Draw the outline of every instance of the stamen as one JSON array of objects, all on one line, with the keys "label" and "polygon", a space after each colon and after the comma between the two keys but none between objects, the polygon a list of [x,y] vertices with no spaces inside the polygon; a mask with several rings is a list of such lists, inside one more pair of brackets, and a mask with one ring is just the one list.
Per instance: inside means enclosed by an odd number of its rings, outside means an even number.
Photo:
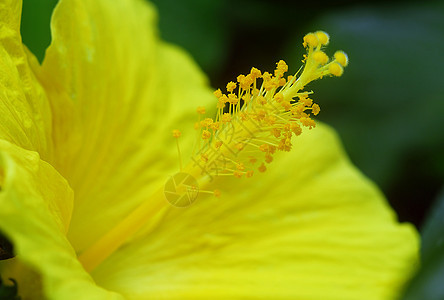
[{"label": "stamen", "polygon": [[[191,190],[220,197],[222,192],[218,189],[211,192],[202,189],[215,177],[230,176],[251,178],[257,169],[261,174],[267,170],[266,164],[272,163],[274,154],[278,151],[290,151],[292,146],[292,137],[301,135],[304,130],[310,130],[317,125],[311,116],[320,113],[320,107],[310,98],[312,91],[303,91],[307,84],[314,80],[328,76],[341,76],[348,63],[348,56],[340,50],[335,53],[333,59],[329,58],[322,48],[329,43],[329,35],[322,31],[306,34],[303,40],[303,45],[308,50],[302,61],[305,65],[294,74],[285,79],[284,74],[289,70],[287,65],[282,59],[278,62],[273,73],[263,72],[253,67],[248,75],[238,75],[236,82],[231,81],[226,85],[227,95],[219,89],[215,91],[217,113],[214,119],[206,118],[202,119],[206,112],[205,107],[198,107],[199,120],[195,125],[197,140],[189,163],[183,168],[179,144],[180,130],[173,130],[173,136],[176,140],[181,172],[174,175],[185,177],[193,182]],[[154,218],[158,217],[164,211],[172,207],[165,199],[167,191],[161,188],[94,244],[83,252],[79,258],[86,270],[91,271],[123,244],[130,237]],[[227,105],[229,112],[223,111]]]},{"label": "stamen", "polygon": [[180,170],[181,172],[183,169],[183,167],[181,153],[179,143],[179,137],[181,136],[181,132],[179,130],[175,129],[172,134],[174,135],[172,136],[176,138],[176,143],[177,147],[178,155]]},{"label": "stamen", "polygon": [[[208,174],[225,174],[229,173],[238,178],[252,170],[248,168],[246,162],[251,159],[251,153],[263,162],[272,163],[274,151],[289,151],[292,146],[291,137],[300,135],[304,127],[310,130],[316,126],[316,122],[312,119],[311,115],[318,115],[321,107],[308,97],[312,91],[303,91],[304,87],[311,81],[327,76],[341,76],[348,61],[346,54],[337,50],[332,61],[321,48],[329,43],[329,35],[322,31],[306,34],[303,45],[307,48],[304,68],[293,76],[288,76],[288,81],[283,77],[288,68],[287,64],[282,59],[277,63],[273,75],[253,67],[248,75],[238,75],[237,84],[231,80],[226,86],[228,94],[223,94],[219,88],[214,93],[218,100],[216,117],[212,123],[218,126],[211,134],[208,130],[208,125],[203,123],[198,128],[203,146],[197,150],[195,155],[204,153],[208,158],[203,165],[199,166],[201,175],[206,173],[207,169],[212,169]],[[229,113],[224,112],[225,103],[229,103]],[[274,145],[273,153],[267,149],[267,145]],[[266,168],[264,164],[259,167],[260,172],[265,172]],[[238,170],[239,165],[245,166],[245,170]]]}]

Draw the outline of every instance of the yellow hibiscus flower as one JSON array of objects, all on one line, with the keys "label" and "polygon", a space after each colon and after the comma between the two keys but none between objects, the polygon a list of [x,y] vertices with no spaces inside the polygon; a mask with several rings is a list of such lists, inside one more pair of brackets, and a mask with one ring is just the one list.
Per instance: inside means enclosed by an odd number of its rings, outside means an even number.
[{"label": "yellow hibiscus flower", "polygon": [[[222,192],[222,198],[202,197],[188,208],[175,208],[162,198],[162,208],[152,197],[178,169],[176,141],[170,134],[174,128],[193,128],[196,107],[216,102],[206,79],[188,56],[180,50],[159,40],[155,26],[155,11],[143,1],[133,0],[60,0],[52,18],[52,43],[41,66],[21,42],[20,30],[21,1],[5,0],[0,5],[0,232],[12,242],[17,257],[0,262],[2,279],[15,278],[21,299],[355,299],[393,299],[414,268],[417,259],[418,237],[412,226],[399,224],[380,192],[349,163],[333,130],[322,124],[296,138],[292,152],[277,154],[266,174],[255,174],[253,178],[224,177],[207,185]],[[153,214],[148,214],[135,234],[122,237],[123,241],[95,265],[87,256],[97,243],[142,205]],[[181,149],[192,149],[193,133],[180,136]],[[329,71],[339,75],[339,65]]]}]

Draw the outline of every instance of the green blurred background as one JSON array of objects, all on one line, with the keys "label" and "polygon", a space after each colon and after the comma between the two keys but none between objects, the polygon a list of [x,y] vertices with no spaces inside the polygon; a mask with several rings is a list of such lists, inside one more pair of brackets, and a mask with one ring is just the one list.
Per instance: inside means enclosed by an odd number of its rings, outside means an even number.
[{"label": "green blurred background", "polygon": [[[308,2],[265,0],[154,0],[159,12],[160,35],[165,40],[181,46],[189,52],[209,77],[213,88],[223,87],[239,74],[248,72],[253,65],[263,70],[272,70],[279,59],[284,59],[290,66],[290,71],[295,72],[299,67],[303,52],[301,41],[305,33],[320,29],[327,31],[332,36],[327,52],[330,56],[337,49],[346,50],[351,62],[341,79],[332,78],[313,83],[308,87],[315,91],[314,97],[321,106],[322,111],[318,119],[331,125],[337,130],[352,161],[358,168],[379,185],[398,214],[401,221],[408,221],[423,229],[423,238],[431,243],[423,257],[434,257],[428,265],[441,265],[440,274],[444,276],[444,256],[432,253],[444,253],[444,223],[444,205],[435,204],[434,217],[429,218],[428,225],[423,225],[432,204],[437,199],[444,181],[444,2],[395,1],[365,2],[338,1],[313,5]],[[57,0],[24,0],[22,27],[23,41],[41,60],[50,41],[49,20]],[[406,299],[444,299],[444,290],[440,290],[442,298],[427,298],[425,292],[432,290],[427,285],[426,275],[419,275]],[[424,259],[426,274],[436,272],[428,270]],[[430,234],[424,236],[425,227]]]}]

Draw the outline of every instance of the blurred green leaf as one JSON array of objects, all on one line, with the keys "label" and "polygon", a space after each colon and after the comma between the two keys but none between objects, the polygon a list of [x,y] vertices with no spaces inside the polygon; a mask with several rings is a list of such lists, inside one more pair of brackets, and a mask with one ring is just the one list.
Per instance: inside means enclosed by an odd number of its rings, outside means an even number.
[{"label": "blurred green leaf", "polygon": [[438,198],[427,219],[422,228],[422,242],[421,253],[424,263],[427,263],[427,259],[435,253],[440,253],[444,258],[444,188],[440,194]]},{"label": "blurred green leaf", "polygon": [[[320,102],[322,112],[318,118],[332,125],[339,131],[351,159],[369,176],[383,187],[388,187],[398,178],[410,172],[421,173],[421,177],[425,181],[444,177],[443,168],[444,139],[442,135],[444,108],[444,83],[442,73],[444,66],[444,11],[441,6],[429,4],[404,4],[400,6],[359,7],[328,13],[312,24],[308,31],[323,29],[331,33],[332,41],[326,52],[331,55],[334,50],[343,49],[349,54],[350,62],[342,78],[323,80],[321,84],[315,82],[309,87],[315,91],[315,98]],[[290,49],[293,58],[292,65],[298,65],[301,57],[299,36]]]},{"label": "blurred green leaf", "polygon": [[403,300],[440,300],[444,299],[444,213],[444,189],[443,189],[424,226],[422,232],[422,247],[421,251],[422,257],[422,264],[421,268],[406,290]]},{"label": "blurred green leaf", "polygon": [[221,68],[226,58],[228,45],[227,41],[228,31],[228,20],[223,13],[223,9],[225,2],[221,0],[214,0],[210,1],[202,0],[152,0],[159,12],[159,26],[162,38],[169,42],[182,46],[188,51],[202,68],[208,73],[216,72]]},{"label": "blurred green leaf", "polygon": [[48,47],[51,41],[50,26],[50,19],[54,8],[58,1],[56,0],[23,0],[22,18],[21,27],[21,33],[23,42],[36,56],[40,62],[42,62],[46,48]]},{"label": "blurred green leaf", "polygon": [[[191,53],[194,58],[203,69],[208,72],[214,72],[221,68],[225,60],[228,46],[227,37],[229,28],[228,24],[228,20],[223,14],[225,2],[221,0],[210,1],[200,0],[186,0],[182,1],[168,0],[154,0],[153,3],[157,6],[159,13],[159,26],[162,37],[168,41],[181,46]],[[56,0],[23,0],[22,20],[21,33],[24,44],[36,55],[40,62],[43,60],[44,54],[51,41],[50,28],[50,20],[53,9],[58,1]]]}]

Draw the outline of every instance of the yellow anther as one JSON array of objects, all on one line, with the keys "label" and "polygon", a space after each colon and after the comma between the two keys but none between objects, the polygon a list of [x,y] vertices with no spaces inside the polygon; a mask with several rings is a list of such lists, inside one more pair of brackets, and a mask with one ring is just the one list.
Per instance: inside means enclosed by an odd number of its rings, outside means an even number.
[{"label": "yellow anther", "polygon": [[246,177],[249,178],[253,176],[254,172],[251,170],[250,170],[246,172]]},{"label": "yellow anther", "polygon": [[305,95],[303,96],[301,96],[299,102],[303,104],[303,105],[307,107],[312,105],[313,104],[313,100],[309,98]]},{"label": "yellow anther", "polygon": [[310,129],[311,129],[316,126],[316,125],[315,121],[311,119],[308,117],[302,117],[300,118],[300,122],[301,122],[303,126],[308,127]]},{"label": "yellow anther", "polygon": [[200,122],[201,127],[210,127],[213,123],[213,119],[209,118],[206,118]]},{"label": "yellow anther", "polygon": [[282,93],[277,93],[276,95],[275,93],[274,100],[278,103],[282,102],[284,98]]},{"label": "yellow anther", "polygon": [[247,113],[243,112],[240,112],[238,115],[240,120],[245,121],[249,118],[248,117]]},{"label": "yellow anther", "polygon": [[222,146],[223,142],[221,141],[216,141],[215,144],[215,148],[218,149]]},{"label": "yellow anther", "polygon": [[228,98],[224,93],[219,99],[219,101],[223,102],[222,101],[225,103],[228,103]]},{"label": "yellow anther", "polygon": [[283,151],[285,151],[286,146],[285,145],[285,139],[281,139],[283,140],[280,140],[278,147],[278,150]]},{"label": "yellow anther", "polygon": [[221,195],[221,191],[217,189],[213,191],[214,196],[217,198],[219,198]]},{"label": "yellow anther", "polygon": [[263,144],[259,146],[259,150],[263,152],[268,152],[269,148],[269,145],[267,144]]},{"label": "yellow anther", "polygon": [[299,124],[298,124],[294,122],[290,124],[290,126],[293,133],[297,136],[298,136],[302,133],[302,129]]},{"label": "yellow anther", "polygon": [[267,115],[267,112],[265,110],[261,109],[262,110],[258,110],[256,114],[256,119],[259,120],[264,120]]},{"label": "yellow anther", "polygon": [[225,103],[224,99],[220,98],[219,97],[217,104],[217,108],[222,109],[225,107]]},{"label": "yellow anther", "polygon": [[273,154],[276,152],[276,147],[272,145],[270,145],[269,147],[269,151],[272,155]]},{"label": "yellow anther", "polygon": [[269,72],[264,72],[262,76],[262,77],[264,81],[268,81],[271,80],[272,76]]},{"label": "yellow anther", "polygon": [[282,71],[280,72],[284,73],[288,71],[288,66],[284,60],[280,60],[277,64],[277,70]]},{"label": "yellow anther", "polygon": [[237,170],[233,172],[233,175],[238,178],[241,178],[243,174],[243,172]]},{"label": "yellow anther", "polygon": [[206,130],[203,130],[202,133],[202,139],[206,140],[210,138],[211,136],[211,135],[210,131]]},{"label": "yellow anther", "polygon": [[298,105],[293,106],[291,110],[292,114],[296,117],[298,117],[302,116],[303,113],[305,109],[305,105],[303,104],[296,104]]},{"label": "yellow anther", "polygon": [[222,93],[220,89],[217,89],[213,94],[218,98],[220,98],[222,95]]},{"label": "yellow anther", "polygon": [[346,67],[348,64],[348,57],[346,53],[342,51],[336,51],[334,55],[335,60],[340,63],[343,67]]},{"label": "yellow anther", "polygon": [[245,75],[241,74],[237,77],[237,82],[241,83],[244,79],[245,77]]},{"label": "yellow anther", "polygon": [[256,79],[261,77],[262,75],[260,70],[254,67],[253,66],[250,72],[250,73],[253,77],[253,79]]},{"label": "yellow anther", "polygon": [[197,112],[197,113],[202,115],[206,113],[205,107],[201,106],[199,106],[199,108],[198,106],[196,110]]},{"label": "yellow anther", "polygon": [[264,82],[264,87],[266,91],[271,91],[273,89],[277,88],[279,84],[280,83],[276,80],[277,79],[273,77],[272,79],[271,77],[271,79]]},{"label": "yellow anther", "polygon": [[220,127],[220,122],[215,122],[211,124],[210,125],[209,127],[214,130],[218,130]]},{"label": "yellow anther", "polygon": [[313,33],[309,33],[305,35],[303,39],[304,43],[303,42],[304,47],[317,47],[319,43],[319,40],[317,36]]},{"label": "yellow anther", "polygon": [[257,159],[255,158],[250,158],[250,160],[249,160],[251,164],[255,164],[257,161]]},{"label": "yellow anther", "polygon": [[282,139],[279,144],[279,150],[289,152],[291,149],[291,139],[287,138],[283,139]]},{"label": "yellow anther", "polygon": [[271,154],[267,153],[265,156],[265,160],[267,163],[271,163],[273,160],[273,158]]},{"label": "yellow anther", "polygon": [[273,136],[276,136],[274,137],[279,138],[281,135],[281,130],[277,128],[273,128],[272,131]]},{"label": "yellow anther", "polygon": [[323,45],[327,45],[329,43],[329,39],[330,39],[328,34],[326,32],[322,31],[319,31],[315,32],[315,33],[318,39],[322,46]]},{"label": "yellow anther", "polygon": [[227,123],[231,122],[231,114],[228,113],[224,113],[221,118],[222,123]]},{"label": "yellow anther", "polygon": [[226,87],[228,92],[233,92],[237,85],[235,82],[230,81],[227,85]]},{"label": "yellow anther", "polygon": [[248,90],[252,84],[253,84],[255,79],[253,77],[251,74],[249,74],[243,78],[240,82],[240,87],[245,90]]},{"label": "yellow anther", "polygon": [[281,104],[284,109],[288,111],[289,110],[292,108],[292,104],[288,101],[283,101]]},{"label": "yellow anther", "polygon": [[239,165],[238,163],[236,167],[239,171],[243,171],[245,168],[245,167],[243,163],[239,163]]},{"label": "yellow anther", "polygon": [[173,137],[178,138],[181,136],[181,132],[178,130],[176,129],[172,131],[172,133]]},{"label": "yellow anther", "polygon": [[319,50],[320,51],[315,51],[313,54],[313,59],[317,62],[322,65],[326,64],[329,60],[329,58],[324,52]]},{"label": "yellow anther", "polygon": [[343,74],[343,70],[342,66],[338,63],[331,63],[329,66],[329,72],[333,75],[338,77],[342,75]]},{"label": "yellow anther", "polygon": [[284,86],[286,83],[286,79],[284,78],[280,78],[278,82],[279,87],[280,86]]},{"label": "yellow anther", "polygon": [[264,163],[263,162],[259,168],[258,167],[259,172],[263,173],[264,172],[265,172],[267,168],[266,167]]},{"label": "yellow anther", "polygon": [[288,71],[288,65],[284,62],[286,61],[280,60],[277,64],[277,66],[275,70],[275,76],[279,78],[282,77],[285,72]]},{"label": "yellow anther", "polygon": [[320,111],[320,106],[317,104],[313,104],[312,107],[312,112],[314,115],[318,115]]},{"label": "yellow anther", "polygon": [[299,118],[305,117],[309,117],[309,114],[306,113],[304,112],[300,114]]},{"label": "yellow anther", "polygon": [[257,98],[257,102],[262,105],[268,104],[267,103],[267,102],[266,98],[262,96],[258,96]]},{"label": "yellow anther", "polygon": [[205,162],[209,161],[208,160],[208,155],[204,153],[202,153],[201,156],[201,160]]},{"label": "yellow anther", "polygon": [[274,125],[275,124],[277,119],[275,118],[277,117],[270,115],[272,116],[267,116],[265,120],[267,124],[272,125]]},{"label": "yellow anther", "polygon": [[239,101],[238,97],[235,94],[231,93],[228,95],[228,99],[229,103],[233,104],[237,104]]}]

